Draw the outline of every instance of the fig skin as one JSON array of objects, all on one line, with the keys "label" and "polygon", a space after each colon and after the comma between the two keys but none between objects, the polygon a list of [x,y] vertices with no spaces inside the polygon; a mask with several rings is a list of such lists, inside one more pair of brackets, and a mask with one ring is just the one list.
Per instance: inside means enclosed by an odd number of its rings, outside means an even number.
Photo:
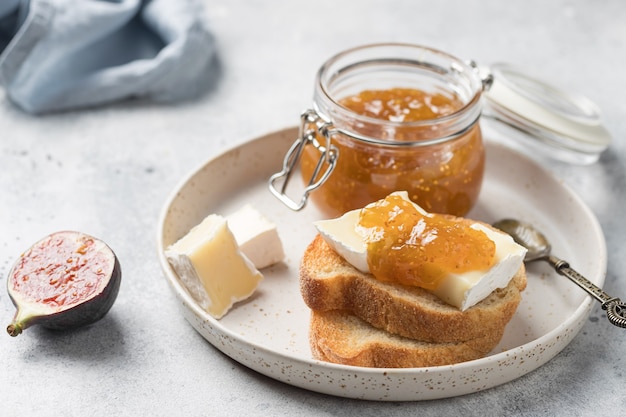
[{"label": "fig skin", "polygon": [[[7,328],[8,335],[15,337],[25,329],[34,325],[38,325],[53,330],[68,330],[91,324],[103,318],[112,307],[118,295],[121,282],[121,266],[117,257],[111,248],[99,239],[79,232],[66,231],[52,234],[36,243],[31,249],[47,239],[51,239],[56,235],[75,235],[85,237],[101,243],[103,247],[98,251],[107,251],[112,256],[113,264],[110,275],[103,278],[105,280],[98,293],[92,294],[84,300],[68,308],[62,308],[56,312],[47,312],[38,310],[36,301],[20,300],[19,294],[14,294],[9,289],[9,295],[13,304],[18,308],[12,323]],[[9,275],[8,286],[11,285],[16,263]]]}]

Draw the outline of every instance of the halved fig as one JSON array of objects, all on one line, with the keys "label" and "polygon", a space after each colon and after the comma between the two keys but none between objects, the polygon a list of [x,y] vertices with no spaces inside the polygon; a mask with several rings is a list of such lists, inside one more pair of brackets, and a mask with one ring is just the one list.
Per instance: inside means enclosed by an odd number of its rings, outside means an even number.
[{"label": "halved fig", "polygon": [[117,257],[108,245],[96,238],[83,233],[72,231],[62,231],[50,235],[40,240],[22,254],[13,267],[8,278],[8,293],[17,310],[12,322],[6,329],[10,336],[17,336],[25,329],[36,324],[52,329],[65,330],[94,323],[102,318],[111,308],[118,294],[121,280],[121,268]]}]

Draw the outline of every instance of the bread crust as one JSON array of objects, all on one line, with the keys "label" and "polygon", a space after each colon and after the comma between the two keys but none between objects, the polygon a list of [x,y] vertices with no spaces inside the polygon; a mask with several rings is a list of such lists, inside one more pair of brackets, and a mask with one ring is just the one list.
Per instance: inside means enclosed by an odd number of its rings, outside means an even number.
[{"label": "bread crust", "polygon": [[433,343],[417,341],[392,334],[373,327],[346,311],[332,310],[330,311],[311,311],[311,317],[309,339],[313,356],[317,359],[345,365],[382,368],[409,368],[447,365],[482,358],[492,350],[501,339],[503,330],[489,333],[482,337],[464,342],[450,343]]},{"label": "bread crust", "polygon": [[521,300],[520,292],[526,287],[526,277],[523,265],[506,288],[496,290],[484,300],[469,309],[462,311],[442,301],[434,295],[420,288],[380,282],[370,274],[364,274],[353,267],[331,248],[318,234],[305,251],[300,267],[300,289],[303,298],[308,307],[319,312],[328,312],[334,310],[345,310],[374,327],[397,335],[418,341],[434,343],[455,343],[489,339],[493,339],[493,335],[502,335],[504,328],[515,312]]}]

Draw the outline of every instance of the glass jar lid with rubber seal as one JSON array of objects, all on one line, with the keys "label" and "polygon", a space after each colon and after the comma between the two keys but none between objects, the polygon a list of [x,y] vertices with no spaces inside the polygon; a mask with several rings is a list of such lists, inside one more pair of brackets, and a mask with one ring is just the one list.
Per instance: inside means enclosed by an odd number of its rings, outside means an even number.
[{"label": "glass jar lid with rubber seal", "polygon": [[495,121],[492,126],[502,132],[507,144],[533,156],[539,154],[545,157],[575,164],[590,164],[596,162],[601,154],[610,145],[611,137],[604,125],[599,108],[587,98],[558,88],[547,82],[531,76],[528,72],[505,63],[497,63],[482,71],[492,79],[489,87],[484,93],[483,117]]},{"label": "glass jar lid with rubber seal", "polygon": [[[302,113],[298,136],[284,158],[282,170],[269,179],[269,190],[293,211],[302,209],[310,198],[326,217],[335,217],[383,198],[394,191],[407,191],[412,200],[428,211],[463,216],[474,206],[479,194],[484,174],[485,152],[480,124],[481,114],[512,130],[533,138],[534,145],[558,158],[581,163],[592,162],[608,145],[610,137],[600,122],[599,111],[588,101],[559,91],[508,66],[499,64],[488,70],[439,50],[412,44],[375,44],[354,48],[337,54],[323,64],[316,76],[312,108]],[[288,184],[298,169],[305,187],[300,197],[292,198],[287,191]]]}]

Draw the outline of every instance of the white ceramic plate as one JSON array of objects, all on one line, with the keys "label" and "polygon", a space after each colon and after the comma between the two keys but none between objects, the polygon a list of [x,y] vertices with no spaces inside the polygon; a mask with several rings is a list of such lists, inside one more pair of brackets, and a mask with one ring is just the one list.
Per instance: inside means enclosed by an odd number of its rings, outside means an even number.
[{"label": "white ceramic plate", "polygon": [[[457,396],[486,389],[510,381],[535,369],[550,360],[569,343],[585,323],[594,301],[575,285],[540,263],[528,265],[528,287],[516,314],[507,327],[501,343],[486,358],[448,366],[402,369],[371,369],[325,363],[312,359],[308,344],[309,311],[300,297],[298,283],[298,266],[305,247],[316,235],[312,223],[320,215],[312,204],[300,212],[292,212],[267,191],[267,178],[280,169],[284,155],[298,131],[286,129],[253,140],[213,158],[182,181],[163,207],[158,230],[158,252],[164,273],[180,304],[185,317],[199,333],[222,352],[244,365],[277,380],[310,390],[339,396],[372,400],[423,400]],[[222,320],[216,320],[203,311],[187,291],[164,257],[164,250],[210,213],[227,215],[250,202],[276,224],[286,250],[285,262],[263,270],[265,278],[253,297],[237,305]],[[603,234],[594,215],[572,191],[530,160],[501,145],[488,143],[486,179],[478,204],[468,217],[490,222],[506,217],[517,217],[533,223],[547,234],[553,244],[555,254],[570,261],[573,267],[597,285],[602,287],[606,270],[606,248]]]}]

